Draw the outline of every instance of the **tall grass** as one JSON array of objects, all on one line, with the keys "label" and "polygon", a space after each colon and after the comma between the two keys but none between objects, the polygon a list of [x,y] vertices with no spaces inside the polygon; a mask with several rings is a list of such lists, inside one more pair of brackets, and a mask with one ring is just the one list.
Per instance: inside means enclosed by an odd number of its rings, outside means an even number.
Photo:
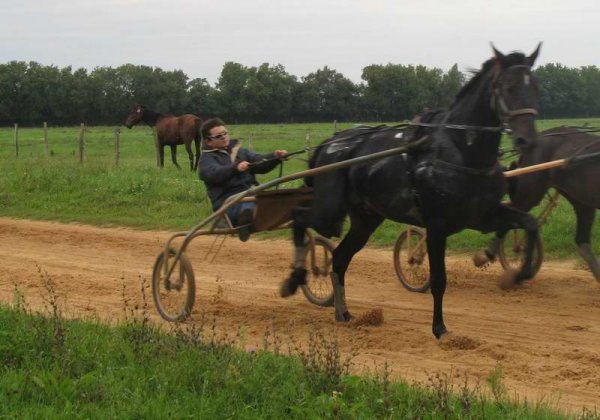
[{"label": "tall grass", "polygon": [[[462,375],[433,375],[425,386],[390,380],[390,371],[385,365],[362,377],[348,374],[351,360],[341,357],[336,338],[319,331],[313,332],[304,347],[294,342],[286,343],[272,332],[266,331],[263,349],[244,349],[243,329],[233,338],[216,333],[215,320],[204,319],[199,324],[177,325],[170,331],[161,330],[151,323],[147,315],[144,293],[142,306],[133,307],[124,299],[124,320],[109,327],[93,317],[65,320],[52,278],[40,270],[47,306],[44,312],[32,312],[16,287],[13,306],[0,306],[0,418],[358,418],[427,418],[562,419],[570,416],[544,403],[527,404],[511,400],[504,391],[501,368],[496,369],[488,375],[489,390],[485,390]],[[598,419],[598,412],[585,410],[577,418]],[[142,279],[141,290],[147,287]]]},{"label": "tall grass", "polygon": [[[49,129],[50,155],[46,158],[42,130],[38,128],[19,129],[19,156],[15,157],[14,128],[0,128],[0,161],[3,165],[0,180],[0,216],[88,223],[103,226],[125,225],[145,229],[186,230],[212,213],[204,188],[195,173],[188,170],[188,159],[183,146],[178,146],[178,160],[183,169],[178,171],[170,161],[170,154],[167,148],[164,169],[157,169],[151,128],[137,125],[131,130],[121,130],[121,162],[116,166],[114,154],[114,127],[87,127],[86,132],[86,158],[83,164],[79,164],[79,127],[58,127]],[[254,150],[263,153],[282,148],[292,151],[304,149],[308,134],[312,147],[333,134],[333,123],[311,124],[232,125],[228,127],[234,138],[240,138],[247,147],[251,137]],[[576,255],[576,248],[573,242],[564,239],[574,237],[575,217],[566,200],[562,200],[543,229],[545,252],[550,257],[570,257]],[[465,231],[449,238],[450,251],[469,253],[483,246],[490,236],[471,231]],[[373,236],[371,243],[382,246],[393,244],[402,228],[399,224],[387,220]],[[600,124],[600,120],[586,119],[539,121],[540,130],[563,124],[580,125],[585,123]],[[305,156],[285,162],[283,174],[290,174],[306,168]],[[258,178],[263,182],[280,175],[276,170]],[[352,123],[336,125],[338,130],[353,127]],[[302,184],[298,179],[282,187],[293,187]],[[510,148],[510,141],[506,136],[503,141],[504,148]],[[268,236],[289,234],[280,232],[262,235]],[[600,251],[600,246],[595,244],[596,252]]]}]

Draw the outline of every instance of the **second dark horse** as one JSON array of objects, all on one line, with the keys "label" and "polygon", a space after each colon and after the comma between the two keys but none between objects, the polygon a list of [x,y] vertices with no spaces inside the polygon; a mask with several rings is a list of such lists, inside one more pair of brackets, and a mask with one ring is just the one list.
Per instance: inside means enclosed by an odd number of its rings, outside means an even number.
[{"label": "second dark horse", "polygon": [[[202,122],[199,116],[191,114],[186,114],[179,116],[168,115],[156,112],[143,105],[136,104],[126,119],[125,126],[129,128],[142,121],[151,127],[156,127],[158,143],[160,166],[164,168],[164,148],[167,144],[171,149],[171,155],[172,161],[176,167],[180,168],[176,158],[176,151],[177,145],[184,144],[189,157],[191,171],[196,169],[200,154],[200,139],[201,141],[200,127]],[[195,159],[191,145],[193,140],[195,144]]]},{"label": "second dark horse", "polygon": [[[560,168],[536,172],[508,179],[511,206],[527,212],[540,203],[548,189],[552,187],[568,200],[576,213],[576,223],[575,240],[580,254],[591,270],[596,280],[600,283],[600,264],[593,251],[591,244],[591,233],[596,211],[600,206],[600,190],[596,183],[600,176],[600,168],[597,164],[597,160],[582,160],[581,163]],[[535,141],[521,141],[515,145],[519,153],[518,167],[524,167],[560,159],[579,157],[600,152],[600,137],[589,133],[583,129],[561,126],[542,132]],[[499,244],[497,236],[485,252],[488,259],[493,259],[497,253]]]},{"label": "second dark horse", "polygon": [[[306,271],[304,265],[305,228],[312,227],[323,236],[329,237],[341,234],[341,226],[347,214],[350,218],[350,229],[333,253],[332,282],[334,289],[335,320],[348,322],[351,318],[345,300],[345,273],[354,255],[364,247],[374,230],[386,219],[427,227],[427,248],[430,265],[430,278],[433,307],[432,332],[437,339],[448,333],[443,318],[442,302],[446,287],[445,253],[447,237],[464,229],[475,229],[483,232],[506,231],[515,226],[526,230],[528,237],[525,262],[520,272],[506,273],[509,282],[519,282],[532,277],[532,250],[538,234],[536,220],[525,212],[510,208],[501,203],[505,186],[502,167],[497,163],[502,123],[509,125],[514,140],[534,141],[537,135],[534,124],[538,98],[537,84],[530,70],[539,52],[539,46],[530,57],[520,53],[503,54],[494,48],[494,54],[461,90],[449,110],[429,114],[424,117],[413,138],[420,139],[427,135],[429,143],[414,152],[386,158],[340,171],[322,173],[306,181],[315,189],[312,208],[296,214],[294,225],[295,262],[291,277],[284,281],[281,288],[282,297],[290,295],[305,281]],[[368,130],[357,128],[340,133],[321,144],[311,159],[310,166],[315,167],[396,147],[402,135],[398,130],[390,128]]]}]

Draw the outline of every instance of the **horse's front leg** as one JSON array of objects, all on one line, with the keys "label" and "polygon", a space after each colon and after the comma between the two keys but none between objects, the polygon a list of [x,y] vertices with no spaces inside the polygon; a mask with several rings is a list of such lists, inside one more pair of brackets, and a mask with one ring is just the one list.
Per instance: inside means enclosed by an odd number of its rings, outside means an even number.
[{"label": "horse's front leg", "polygon": [[181,169],[180,165],[177,163],[176,154],[176,145],[170,145],[172,162],[173,162],[175,166],[179,169]]},{"label": "horse's front leg", "polygon": [[306,279],[307,271],[305,267],[306,243],[306,231],[308,224],[308,220],[310,212],[310,208],[303,207],[299,207],[293,210],[293,222],[292,229],[294,248],[294,259],[292,272],[289,278],[283,281],[280,288],[280,296],[287,297],[296,293],[298,286],[306,284]]},{"label": "horse's front leg", "polygon": [[440,339],[442,335],[448,332],[443,319],[443,298],[446,288],[447,283],[445,263],[445,253],[447,236],[443,231],[431,227],[427,227],[427,246],[430,269],[430,277],[431,293],[433,297],[433,313],[432,332],[437,339]]},{"label": "horse's front leg", "polygon": [[595,216],[596,209],[592,207],[573,201],[567,197],[573,206],[575,211],[577,220],[575,241],[578,247],[580,255],[585,260],[592,272],[596,280],[600,283],[600,265],[593,251],[591,244],[591,231]]}]

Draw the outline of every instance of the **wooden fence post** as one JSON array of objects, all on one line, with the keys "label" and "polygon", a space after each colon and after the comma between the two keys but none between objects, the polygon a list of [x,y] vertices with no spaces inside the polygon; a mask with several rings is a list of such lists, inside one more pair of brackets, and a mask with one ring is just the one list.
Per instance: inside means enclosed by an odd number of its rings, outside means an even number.
[{"label": "wooden fence post", "polygon": [[115,163],[118,168],[120,156],[120,128],[118,127],[116,128],[115,129]]},{"label": "wooden fence post", "polygon": [[157,131],[155,126],[151,129],[153,130],[153,135],[155,147],[156,157],[157,166],[160,167],[160,151],[158,137]]},{"label": "wooden fence post", "polygon": [[85,135],[84,137],[85,129],[85,124],[81,122],[80,126],[79,145],[79,160],[81,165],[84,161],[85,151]]},{"label": "wooden fence post", "polygon": [[18,135],[18,125],[16,122],[14,125],[14,133],[15,149],[16,155],[17,157],[19,156],[19,152]]},{"label": "wooden fence post", "polygon": [[338,119],[334,120],[334,133],[337,133],[338,129],[337,131],[337,120]]},{"label": "wooden fence post", "polygon": [[248,148],[249,150],[253,150],[253,135],[251,132],[248,139]]},{"label": "wooden fence post", "polygon": [[45,154],[46,158],[50,157],[49,156],[48,134],[48,129],[47,122],[44,122],[43,124],[44,132],[44,136]]}]

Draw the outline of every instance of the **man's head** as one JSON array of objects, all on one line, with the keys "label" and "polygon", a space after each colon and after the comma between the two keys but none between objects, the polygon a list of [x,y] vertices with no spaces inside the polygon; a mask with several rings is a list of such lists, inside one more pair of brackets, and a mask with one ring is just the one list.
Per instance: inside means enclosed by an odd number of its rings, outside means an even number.
[{"label": "man's head", "polygon": [[204,122],[201,128],[201,134],[207,146],[212,149],[226,149],[229,144],[230,140],[229,136],[224,123],[221,119],[217,118],[211,118]]}]

